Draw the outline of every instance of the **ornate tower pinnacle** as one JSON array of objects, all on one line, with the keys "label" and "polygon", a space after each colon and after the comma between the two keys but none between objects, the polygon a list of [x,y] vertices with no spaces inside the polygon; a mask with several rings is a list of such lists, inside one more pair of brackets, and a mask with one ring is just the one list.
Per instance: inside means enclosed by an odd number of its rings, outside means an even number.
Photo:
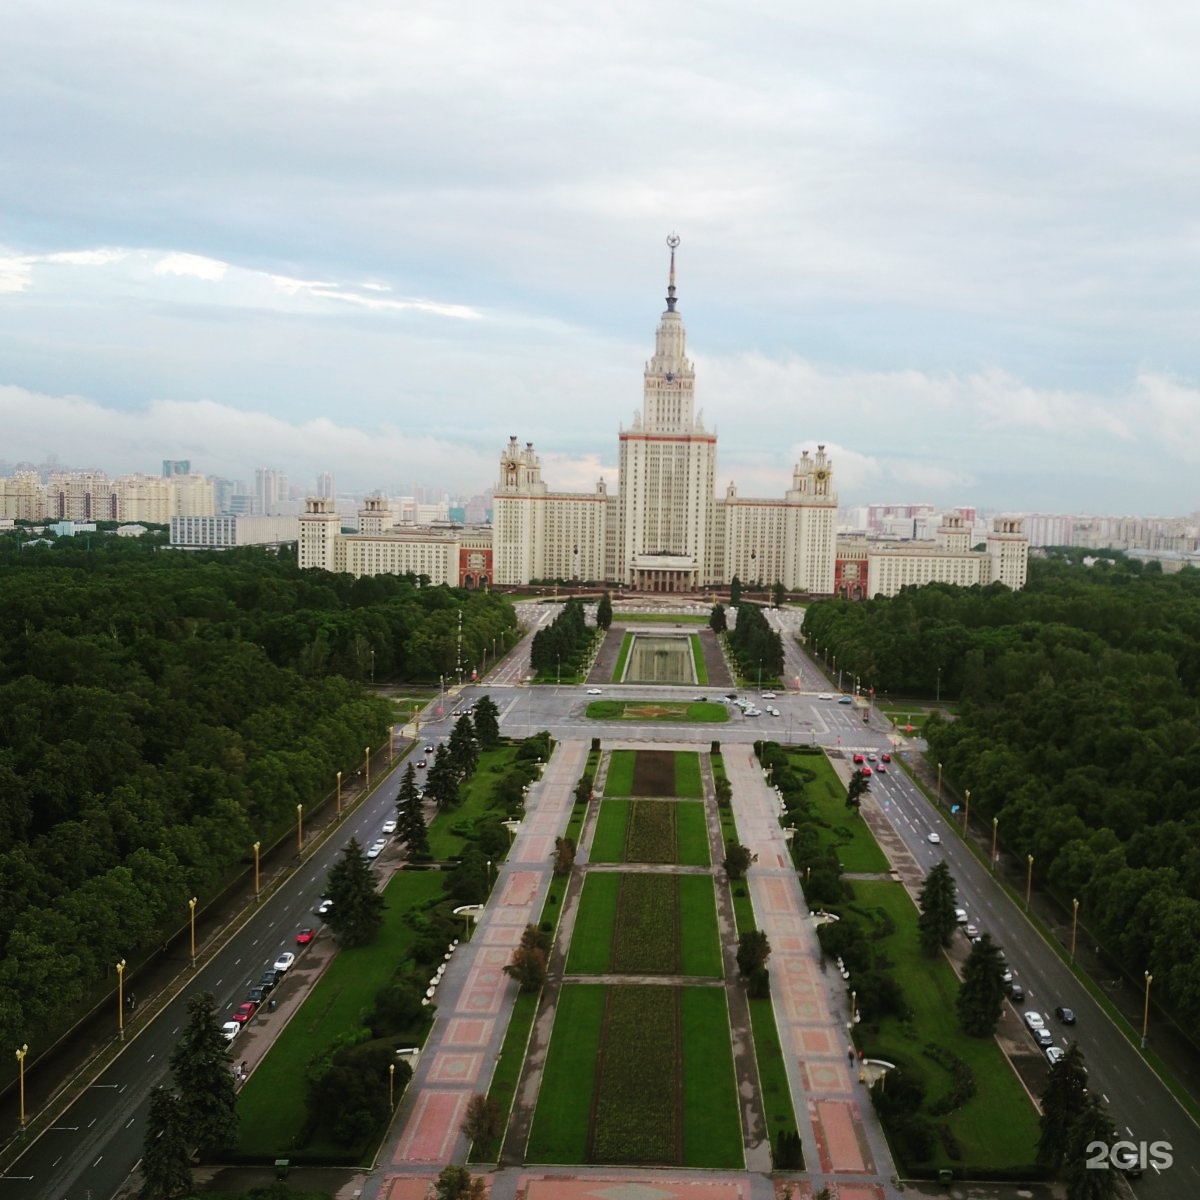
[{"label": "ornate tower pinnacle", "polygon": [[667,312],[674,312],[676,303],[675,264],[675,249],[681,243],[678,234],[673,233],[666,238],[666,243],[670,249],[670,264],[668,294],[666,300]]}]

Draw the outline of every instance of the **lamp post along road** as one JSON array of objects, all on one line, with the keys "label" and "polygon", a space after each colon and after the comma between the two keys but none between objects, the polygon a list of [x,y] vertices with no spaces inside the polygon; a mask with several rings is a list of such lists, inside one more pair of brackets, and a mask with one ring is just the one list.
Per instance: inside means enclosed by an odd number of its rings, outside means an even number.
[{"label": "lamp post along road", "polygon": [[189,909],[190,931],[190,951],[191,965],[194,970],[196,963],[195,911],[197,903],[197,897],[193,896],[188,901]]},{"label": "lamp post along road", "polygon": [[124,1010],[123,977],[127,961],[123,959],[116,964],[118,979],[118,1032],[120,1041],[124,1042]]},{"label": "lamp post along road", "polygon": [[364,747],[364,770],[366,791],[370,792],[370,746]]},{"label": "lamp post along road", "polygon": [[24,1062],[28,1049],[28,1045],[24,1044],[15,1052],[19,1073],[19,1129],[24,1132],[26,1124],[24,1070]]},{"label": "lamp post along road", "polygon": [[963,835],[965,839],[968,836],[969,828],[969,816],[970,800],[971,792],[967,788],[964,793],[965,797],[965,802],[963,824]]},{"label": "lamp post along road", "polygon": [[257,903],[260,895],[260,851],[261,843],[257,841],[253,844],[255,873],[255,898]]},{"label": "lamp post along road", "polygon": [[394,1085],[395,1063],[389,1063],[389,1108],[394,1108]]},{"label": "lamp post along road", "polygon": [[943,764],[940,762],[937,763],[937,786],[936,801],[940,808],[941,798],[942,774]]},{"label": "lamp post along road", "polygon": [[997,850],[998,817],[993,817],[992,825],[993,831],[991,853],[991,869],[994,874],[996,868]]},{"label": "lamp post along road", "polygon": [[1145,991],[1143,1025],[1141,1036],[1141,1048],[1145,1049],[1148,1027],[1150,988],[1154,978],[1147,970],[1144,975],[1145,981]]},{"label": "lamp post along road", "polygon": [[1072,903],[1072,931],[1071,936],[1070,959],[1073,964],[1075,957],[1078,913],[1079,909],[1079,902],[1078,898],[1073,898]]},{"label": "lamp post along road", "polygon": [[1032,870],[1035,857],[1031,854],[1027,854],[1027,880],[1025,900],[1025,911],[1029,911],[1031,897],[1032,877]]},{"label": "lamp post along road", "polygon": [[303,803],[298,803],[296,807],[297,817],[297,848],[298,852],[302,852],[303,838]]},{"label": "lamp post along road", "polygon": [[342,771],[339,770],[336,774],[336,817],[340,821],[342,813]]}]

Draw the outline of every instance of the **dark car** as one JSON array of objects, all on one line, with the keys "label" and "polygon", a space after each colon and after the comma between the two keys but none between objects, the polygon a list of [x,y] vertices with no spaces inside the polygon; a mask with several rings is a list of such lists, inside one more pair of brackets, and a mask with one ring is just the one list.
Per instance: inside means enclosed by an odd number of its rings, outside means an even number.
[{"label": "dark car", "polygon": [[1015,1003],[1023,1003],[1025,999],[1025,993],[1022,986],[1018,984],[1010,984],[1008,990],[1009,998]]},{"label": "dark car", "polygon": [[271,969],[264,972],[259,981],[259,986],[263,989],[265,993],[269,993],[276,985],[279,981],[280,975],[276,970]]},{"label": "dark car", "polygon": [[1073,1010],[1069,1007],[1059,1006],[1054,1009],[1055,1017],[1064,1024],[1073,1025],[1076,1020]]},{"label": "dark car", "polygon": [[427,744],[424,748],[424,752],[427,754],[431,754],[435,752],[435,747],[431,744]]},{"label": "dark car", "polygon": [[246,999],[260,1006],[265,1000],[267,995],[267,990],[260,985],[249,988]]}]

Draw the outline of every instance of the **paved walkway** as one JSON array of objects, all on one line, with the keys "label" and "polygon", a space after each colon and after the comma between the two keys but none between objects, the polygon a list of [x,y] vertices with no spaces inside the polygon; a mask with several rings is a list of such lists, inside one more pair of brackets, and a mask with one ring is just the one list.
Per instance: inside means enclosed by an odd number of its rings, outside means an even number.
[{"label": "paved walkway", "polygon": [[469,1147],[459,1128],[471,1095],[487,1092],[518,986],[502,972],[526,925],[537,921],[551,881],[554,840],[564,832],[572,805],[571,792],[586,762],[586,742],[559,743],[546,766],[542,779],[531,788],[524,818],[472,940],[461,945],[448,966],[437,994],[438,1015],[380,1155],[379,1168],[363,1187],[364,1200],[382,1196],[397,1200],[423,1196],[428,1180],[447,1163],[464,1161]]},{"label": "paved walkway", "polygon": [[854,1194],[876,1200],[899,1194],[890,1153],[859,1078],[848,1038],[849,1018],[841,978],[822,971],[820,947],[779,822],[779,804],[749,746],[725,746],[723,763],[732,786],[740,840],[758,856],[746,877],[760,928],[766,932],[772,948],[770,963],[773,1004],[807,1165],[806,1177],[817,1187],[836,1184],[840,1198]]}]

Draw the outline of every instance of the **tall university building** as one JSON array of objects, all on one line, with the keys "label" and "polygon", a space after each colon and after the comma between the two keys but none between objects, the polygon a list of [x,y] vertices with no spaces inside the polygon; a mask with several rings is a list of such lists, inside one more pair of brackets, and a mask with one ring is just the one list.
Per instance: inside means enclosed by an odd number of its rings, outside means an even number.
[{"label": "tall university building", "polygon": [[894,593],[906,584],[940,580],[966,585],[999,581],[1014,589],[1024,586],[1028,547],[1018,518],[998,518],[982,552],[970,550],[970,532],[959,517],[947,517],[933,542],[882,545],[856,541],[839,544],[833,465],[821,445],[794,465],[790,487],[780,499],[743,498],[730,483],[722,497],[715,494],[717,434],[707,429],[695,403],[695,373],[686,353],[686,333],[676,305],[675,250],[679,239],[672,237],[667,306],[656,329],[654,354],[644,369],[642,411],[619,434],[619,487],[611,492],[602,478],[592,493],[561,493],[548,490],[534,446],[511,438],[501,453],[491,527],[398,528],[382,497],[367,500],[357,534],[344,534],[329,499],[310,498],[300,519],[299,565],[355,574],[416,573],[432,581],[470,587],[523,585],[553,579],[609,584],[644,592],[688,593],[729,584],[736,575],[744,584],[783,585],[790,592],[858,597]]}]

